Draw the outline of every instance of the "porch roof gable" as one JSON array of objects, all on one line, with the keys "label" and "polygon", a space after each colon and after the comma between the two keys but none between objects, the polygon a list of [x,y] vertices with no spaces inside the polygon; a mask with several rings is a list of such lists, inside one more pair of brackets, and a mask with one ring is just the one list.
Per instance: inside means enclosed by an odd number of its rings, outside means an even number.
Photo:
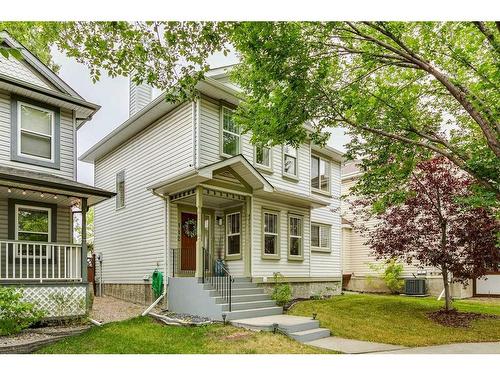
[{"label": "porch roof gable", "polygon": [[172,194],[189,186],[199,184],[213,179],[218,171],[229,167],[254,190],[261,190],[267,192],[273,192],[274,188],[265,178],[242,154],[208,165],[196,170],[185,172],[171,178],[152,185],[147,189],[163,194]]}]

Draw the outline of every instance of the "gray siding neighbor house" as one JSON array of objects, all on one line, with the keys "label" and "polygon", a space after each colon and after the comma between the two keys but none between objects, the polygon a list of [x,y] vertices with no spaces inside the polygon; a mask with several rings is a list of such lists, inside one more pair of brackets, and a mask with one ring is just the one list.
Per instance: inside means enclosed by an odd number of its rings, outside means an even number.
[{"label": "gray siding neighbor house", "polygon": [[340,174],[342,153],[330,147],[321,148],[310,143],[302,144],[297,150],[288,146],[252,145],[249,134],[243,134],[232,119],[232,113],[239,103],[239,90],[228,82],[226,68],[213,69],[206,79],[197,85],[197,100],[180,103],[168,103],[161,95],[153,100],[147,87],[131,87],[130,118],[82,155],[81,160],[95,164],[95,185],[102,189],[117,191],[117,199],[104,202],[95,209],[95,252],[102,254],[102,284],[104,293],[146,304],[156,299],[151,295],[151,275],[157,269],[167,276],[166,290],[169,310],[210,315],[220,319],[222,312],[227,311],[228,319],[277,313],[281,311],[267,295],[274,282],[274,275],[280,273],[282,281],[290,282],[295,296],[341,293],[341,267]]},{"label": "gray siding neighbor house", "polygon": [[[76,136],[78,128],[92,117],[100,107],[86,101],[33,55],[6,32],[0,32],[0,44],[20,50],[22,59],[0,57],[0,287],[9,286],[23,289],[23,298],[37,303],[46,313],[48,317],[57,316],[80,315],[86,313],[87,277],[87,263],[86,234],[83,230],[81,243],[75,243],[73,233],[73,214],[86,212],[89,207],[115,195],[110,192],[80,183],[76,181]],[[56,299],[65,301],[63,309],[56,303]]]}]

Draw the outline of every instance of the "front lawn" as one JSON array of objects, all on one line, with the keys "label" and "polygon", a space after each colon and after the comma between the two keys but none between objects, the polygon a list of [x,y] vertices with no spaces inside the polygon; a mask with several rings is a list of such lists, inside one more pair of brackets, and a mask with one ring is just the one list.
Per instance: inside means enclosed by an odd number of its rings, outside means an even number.
[{"label": "front lawn", "polygon": [[189,327],[167,326],[159,323],[148,317],[140,317],[121,322],[107,324],[102,327],[94,327],[86,333],[66,339],[41,349],[38,353],[61,354],[155,354],[287,354],[300,354],[333,353],[301,344],[280,334],[274,334],[267,332],[254,332],[226,325],[217,324],[199,327]]},{"label": "front lawn", "polygon": [[[328,300],[316,301],[306,301],[296,304],[288,314],[310,316],[315,312],[322,326],[331,330],[333,335],[348,338],[409,346],[422,346],[464,342],[477,342],[500,341],[500,319],[480,319],[473,322],[469,328],[453,328],[440,325],[427,318],[426,313],[440,309],[443,305],[443,301],[438,301],[434,298],[417,298],[398,296],[359,294],[348,294],[341,296],[336,296]],[[455,302],[454,306],[460,311],[500,315],[500,304],[494,302],[490,303],[482,301],[464,300]]]}]

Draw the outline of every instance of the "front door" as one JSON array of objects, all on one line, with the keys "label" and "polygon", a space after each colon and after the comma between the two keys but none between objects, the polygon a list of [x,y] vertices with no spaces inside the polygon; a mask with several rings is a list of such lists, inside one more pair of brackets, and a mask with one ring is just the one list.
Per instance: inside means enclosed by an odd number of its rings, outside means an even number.
[{"label": "front door", "polygon": [[197,215],[194,213],[182,212],[181,215],[181,271],[196,271],[196,242],[197,238],[196,234],[197,222]]}]

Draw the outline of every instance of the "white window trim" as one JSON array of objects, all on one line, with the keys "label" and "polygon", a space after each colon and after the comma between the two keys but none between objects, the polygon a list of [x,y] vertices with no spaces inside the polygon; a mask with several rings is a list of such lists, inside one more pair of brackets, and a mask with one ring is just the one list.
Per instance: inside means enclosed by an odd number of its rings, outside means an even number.
[{"label": "white window trim", "polygon": [[[41,107],[21,101],[17,101],[17,106],[17,155],[21,157],[48,162],[55,163],[55,112],[46,108]],[[30,130],[22,129],[21,112],[21,106],[31,107],[31,108],[45,112],[51,113],[51,135],[49,136],[45,134],[36,132]],[[50,138],[51,150],[51,157],[50,159],[22,153],[21,150],[21,142],[22,132],[23,132],[46,138]]]},{"label": "white window trim", "polygon": [[255,167],[271,172],[273,171],[273,147],[267,146],[263,146],[261,147],[265,147],[269,149],[269,166],[262,164],[258,163],[257,160],[257,149],[258,145],[254,145],[254,163]]},{"label": "white window trim", "polygon": [[[44,232],[40,232],[20,231],[24,233],[43,234],[47,234],[48,242],[49,244],[52,240],[51,236],[52,232],[52,222],[51,224],[52,216],[52,209],[48,207],[36,206],[27,205],[15,204],[15,240],[18,241],[19,239],[19,219],[18,221],[19,215],[19,209],[23,209],[39,211],[47,211],[48,217],[48,233]],[[50,260],[50,255],[47,248],[46,250],[46,254],[41,258],[44,259],[48,257]],[[18,246],[16,252],[16,257],[19,258],[21,257]],[[47,242],[29,241],[22,241],[29,243],[45,243]]]},{"label": "white window trim", "polygon": [[[276,210],[268,209],[263,209],[261,218],[262,222],[262,238],[261,243],[262,249],[262,253],[261,255],[263,259],[280,259],[281,255],[280,240],[280,233],[281,229],[280,222],[280,212]],[[265,235],[271,235],[276,236],[276,254],[269,254],[265,253]],[[277,232],[275,233],[265,231],[265,214],[275,215],[277,218],[277,224],[276,222]]]},{"label": "white window trim", "polygon": [[[237,259],[241,258],[242,251],[241,246],[242,248],[242,216],[240,211],[237,211],[229,213],[225,214],[226,218],[225,240],[225,251],[226,259],[230,260],[234,260],[234,258],[238,258]],[[239,236],[239,253],[229,254],[229,243],[228,238],[231,236]],[[228,233],[229,231],[229,222],[228,218],[234,215],[239,215],[239,232],[237,233]]]},{"label": "white window trim", "polygon": [[[120,170],[122,171],[117,172],[115,176],[115,183],[116,195],[115,200],[116,198],[115,205],[115,211],[121,210],[125,208],[126,206],[126,175],[125,170]],[[123,193],[123,204],[122,206],[118,206],[119,199],[118,182],[118,176],[123,173],[123,182],[124,186]]]},{"label": "white window trim", "polygon": [[321,186],[321,177],[320,179],[321,173],[320,175],[321,171],[320,164],[321,166],[321,160],[328,164],[328,171],[329,177],[328,188],[327,190],[323,190],[320,188],[316,188],[312,187],[312,182],[311,184],[312,176],[312,167],[311,169],[310,182],[309,182],[311,190],[312,191],[316,193],[322,194],[331,195],[332,183],[332,177],[331,179],[332,171],[332,164],[330,160],[317,154],[312,154],[311,157],[311,161],[313,157],[319,159],[318,174],[319,172],[318,178],[319,186]]},{"label": "white window trim", "polygon": [[[220,115],[220,145],[219,143],[220,151],[220,155],[228,158],[241,154],[241,132],[238,134],[224,129],[224,110],[228,110],[233,114],[234,110],[226,106],[221,106]],[[238,152],[234,155],[224,153],[224,132],[238,137]]]},{"label": "white window trim", "polygon": [[[288,147],[290,147],[295,150],[296,150],[295,162],[296,166],[296,174],[292,174],[287,172],[285,172],[285,154],[286,156],[285,150],[285,146],[282,146],[282,176],[296,180],[300,179],[299,178],[299,148],[295,149],[291,146]],[[288,155],[289,156],[293,157],[294,156]]]},{"label": "white window trim", "polygon": [[[295,214],[291,214],[291,212],[288,216],[288,256],[289,260],[303,260],[304,258],[304,248],[303,244],[304,234],[304,217],[301,215]],[[291,218],[295,218],[300,220],[300,223],[301,231],[300,235],[292,235],[291,233],[290,224],[290,220]],[[299,246],[299,255],[292,255],[291,252],[291,240],[289,240],[293,237],[294,238],[298,238],[300,239]]]},{"label": "white window trim", "polygon": [[[331,231],[332,227],[330,224],[321,223],[317,222],[311,222],[311,240],[310,238],[311,246],[311,251],[318,252],[331,253],[332,241],[332,235]],[[321,246],[313,246],[312,243],[312,226],[319,226],[319,231],[318,235],[319,245]],[[323,230],[327,229],[328,237],[328,246],[326,247],[322,247],[321,244],[321,234]]]}]

